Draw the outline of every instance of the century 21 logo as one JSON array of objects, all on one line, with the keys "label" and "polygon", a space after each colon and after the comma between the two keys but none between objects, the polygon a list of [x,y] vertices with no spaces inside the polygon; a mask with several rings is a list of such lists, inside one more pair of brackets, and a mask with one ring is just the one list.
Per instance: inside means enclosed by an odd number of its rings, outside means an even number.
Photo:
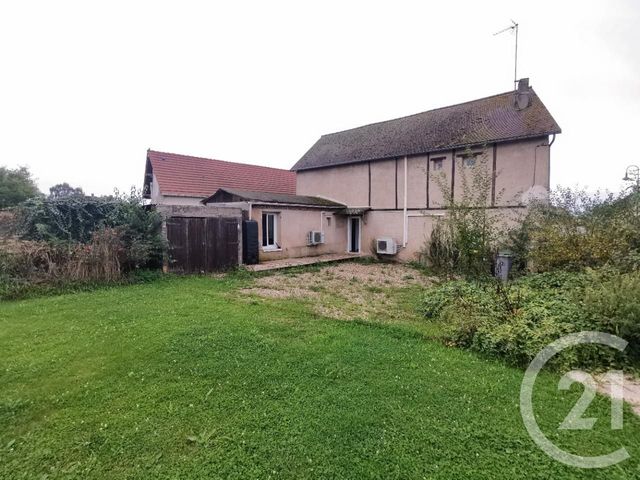
[{"label": "century 21 logo", "polygon": [[[530,364],[525,373],[520,392],[520,410],[527,431],[536,444],[548,455],[564,464],[580,468],[604,468],[626,460],[630,455],[624,447],[605,455],[586,457],[564,451],[551,442],[540,429],[535,419],[532,402],[533,388],[538,374],[549,360],[564,349],[581,344],[602,344],[623,352],[628,343],[623,339],[607,333],[586,331],[568,335],[550,344],[539,353]],[[591,429],[597,420],[596,418],[584,418],[583,415],[595,397],[596,393],[596,382],[591,375],[580,371],[570,371],[559,380],[558,389],[567,390],[576,380],[586,385],[583,394],[560,425],[559,429],[570,430],[584,430]],[[623,429],[623,373],[619,371],[610,371],[603,378],[611,387],[611,429]]]}]

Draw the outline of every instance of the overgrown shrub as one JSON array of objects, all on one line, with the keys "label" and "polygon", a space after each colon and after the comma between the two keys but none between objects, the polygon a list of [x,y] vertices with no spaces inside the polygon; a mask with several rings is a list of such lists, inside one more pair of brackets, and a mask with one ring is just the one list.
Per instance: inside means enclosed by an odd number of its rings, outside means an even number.
[{"label": "overgrown shrub", "polygon": [[138,193],[133,190],[130,195],[116,195],[108,197],[67,196],[60,198],[34,198],[22,204],[18,210],[18,230],[22,239],[47,242],[52,245],[64,245],[72,250],[78,244],[86,244],[91,241],[95,232],[104,229],[112,228],[118,230],[121,239],[124,255],[121,259],[121,267],[126,271],[137,268],[160,266],[163,248],[161,233],[161,217],[157,212],[144,206]]},{"label": "overgrown shrub", "polygon": [[107,282],[117,280],[122,276],[121,264],[126,256],[122,231],[111,228],[103,228],[94,232],[91,241],[85,244],[75,244],[69,255],[68,261],[63,267],[64,277],[75,281],[80,280],[102,281]]},{"label": "overgrown shrub", "polygon": [[511,233],[511,248],[522,262],[529,262],[529,266],[536,271],[550,271],[558,269],[578,270],[588,267],[594,268],[606,265],[614,265],[626,271],[637,269],[640,265],[640,193],[602,196],[598,193],[590,194],[583,191],[575,191],[568,189],[560,189],[553,193],[549,204],[533,204],[526,219],[518,229]]},{"label": "overgrown shrub", "polygon": [[[526,365],[545,346],[566,334],[588,330],[618,334],[630,343],[623,354],[606,347],[594,345],[576,347],[565,351],[552,362],[569,366],[603,366],[640,364],[640,206],[640,192],[615,196],[560,189],[552,194],[550,203],[531,204],[527,217],[507,234],[508,244],[514,256],[514,268],[522,273],[533,271],[538,273],[521,277],[506,285],[490,280],[486,274],[491,250],[501,238],[490,236],[496,225],[485,208],[471,209],[472,203],[450,203],[446,218],[435,227],[425,252],[435,270],[445,274],[456,273],[475,280],[450,282],[428,292],[422,302],[425,317],[442,323],[446,343],[504,358],[517,365]],[[475,201],[480,202],[485,194],[481,187]]]},{"label": "overgrown shrub", "polygon": [[494,254],[503,236],[503,224],[505,219],[498,218],[487,207],[491,197],[492,179],[486,155],[478,155],[475,160],[475,164],[470,166],[461,166],[460,159],[456,159],[459,178],[461,182],[461,193],[452,196],[451,188],[445,176],[436,177],[436,182],[443,194],[445,215],[436,221],[435,225],[420,254],[420,258],[437,273],[448,275],[461,275],[478,278],[490,275],[494,260]]},{"label": "overgrown shrub", "polygon": [[613,274],[606,280],[589,285],[585,290],[584,297],[584,309],[590,313],[592,318],[597,324],[599,330],[610,332],[620,336],[628,341],[630,353],[640,359],[640,272],[636,271],[620,275]]},{"label": "overgrown shrub", "polygon": [[508,286],[493,282],[479,282],[459,281],[446,283],[427,292],[423,301],[423,312],[427,318],[441,322],[444,330],[444,340],[449,344],[504,358],[511,363],[524,366],[548,344],[567,334],[587,330],[601,331],[620,335],[631,343],[623,355],[607,347],[592,346],[567,350],[552,362],[568,366],[589,366],[604,367],[638,362],[638,346],[640,342],[640,299],[629,300],[628,295],[640,286],[640,277],[637,273],[620,276],[611,271],[577,273],[563,272],[536,274],[520,278]]},{"label": "overgrown shrub", "polygon": [[30,241],[16,242],[11,250],[5,250],[0,253],[0,271],[6,275],[37,281],[52,278],[67,278],[71,280],[91,279],[96,280],[110,280],[120,276],[122,259],[126,256],[124,252],[121,231],[109,228],[105,228],[96,231],[89,242],[67,244]]},{"label": "overgrown shrub", "polygon": [[117,195],[110,197],[87,197],[76,195],[59,198],[34,198],[22,204],[15,212],[17,218],[15,231],[22,239],[4,236],[3,247],[0,251],[0,298],[15,298],[30,290],[45,290],[45,285],[56,290],[65,285],[118,282],[131,272],[160,266],[164,247],[161,235],[161,218],[158,213],[142,205],[140,197],[133,192],[130,196]]}]

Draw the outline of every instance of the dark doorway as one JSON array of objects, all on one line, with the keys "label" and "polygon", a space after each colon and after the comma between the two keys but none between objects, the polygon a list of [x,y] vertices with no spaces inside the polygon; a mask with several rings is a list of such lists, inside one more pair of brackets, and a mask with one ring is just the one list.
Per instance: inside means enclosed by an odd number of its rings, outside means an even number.
[{"label": "dark doorway", "polygon": [[360,217],[349,217],[348,240],[348,253],[360,253]]}]

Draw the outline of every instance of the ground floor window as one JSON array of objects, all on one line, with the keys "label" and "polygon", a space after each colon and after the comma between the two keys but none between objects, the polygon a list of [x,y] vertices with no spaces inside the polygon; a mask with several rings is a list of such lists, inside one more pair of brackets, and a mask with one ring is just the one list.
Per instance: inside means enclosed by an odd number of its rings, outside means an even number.
[{"label": "ground floor window", "polygon": [[262,247],[269,249],[274,249],[278,248],[277,238],[278,220],[278,214],[274,212],[266,212],[262,214]]}]

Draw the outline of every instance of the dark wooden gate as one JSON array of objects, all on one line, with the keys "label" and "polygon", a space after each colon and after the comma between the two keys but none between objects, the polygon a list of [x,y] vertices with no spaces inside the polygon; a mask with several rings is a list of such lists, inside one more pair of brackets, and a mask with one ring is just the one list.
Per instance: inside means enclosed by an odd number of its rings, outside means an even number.
[{"label": "dark wooden gate", "polygon": [[239,224],[237,218],[213,217],[171,217],[166,219],[167,239],[169,246],[169,270],[174,271],[188,273],[210,272],[228,269],[237,266],[239,262]]}]

